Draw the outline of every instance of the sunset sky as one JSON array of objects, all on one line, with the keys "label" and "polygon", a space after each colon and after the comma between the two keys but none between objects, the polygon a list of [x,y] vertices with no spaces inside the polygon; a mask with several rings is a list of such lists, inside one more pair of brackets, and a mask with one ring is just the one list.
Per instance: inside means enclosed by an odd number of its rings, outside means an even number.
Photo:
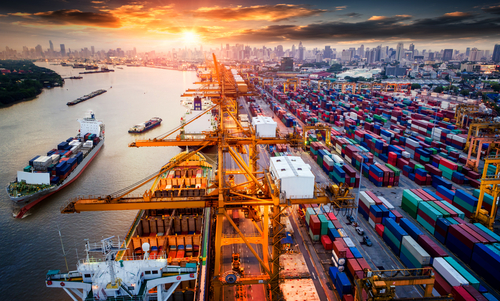
[{"label": "sunset sky", "polygon": [[364,45],[369,47],[382,44],[392,46],[398,42],[413,43],[419,48],[451,48],[463,50],[467,47],[477,47],[481,49],[493,49],[493,44],[500,44],[500,2],[443,0],[399,1],[375,1],[371,0],[351,1],[281,1],[199,0],[169,1],[163,0],[141,1],[113,0],[23,0],[19,1],[2,1],[0,8],[0,48],[7,46],[18,50],[24,46],[33,47],[40,43],[44,49],[48,49],[48,40],[52,40],[57,51],[61,43],[72,49],[94,46],[98,49],[123,48],[137,47],[138,51],[160,50],[165,52],[173,47],[218,47],[222,44],[240,43],[256,47],[282,45],[286,48],[301,41],[308,48],[330,46],[339,49]]}]

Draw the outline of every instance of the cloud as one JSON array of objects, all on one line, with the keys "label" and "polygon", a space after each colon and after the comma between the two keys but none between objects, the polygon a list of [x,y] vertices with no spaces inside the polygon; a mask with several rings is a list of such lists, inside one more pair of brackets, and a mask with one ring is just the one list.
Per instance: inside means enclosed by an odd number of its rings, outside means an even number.
[{"label": "cloud", "polygon": [[112,15],[106,12],[101,12],[97,13],[93,12],[84,12],[74,9],[66,9],[62,10],[32,13],[12,13],[11,16],[21,17],[26,20],[19,24],[64,25],[79,25],[99,27],[110,28],[115,28],[120,27],[120,23],[118,19]]},{"label": "cloud", "polygon": [[355,18],[362,16],[362,14],[353,12],[352,13],[348,13],[343,15],[343,16],[352,17],[357,17]]},{"label": "cloud", "polygon": [[93,1],[90,2],[92,3],[97,4],[101,4],[106,2],[104,1],[93,0]]},{"label": "cloud", "polygon": [[289,41],[326,40],[338,42],[369,40],[382,40],[386,41],[397,40],[443,40],[469,38],[500,38],[499,28],[500,18],[474,19],[472,15],[464,13],[452,13],[433,18],[419,19],[413,20],[411,15],[383,16],[372,16],[368,20],[357,22],[348,22],[338,21],[315,23],[303,26],[291,25],[274,25],[256,29],[241,30],[234,38],[234,40],[259,41]]},{"label": "cloud", "polygon": [[500,14],[500,5],[496,5],[498,6],[491,6],[482,8],[483,11],[488,13],[495,14]]},{"label": "cloud", "polygon": [[328,11],[323,9],[312,9],[305,5],[283,4],[278,4],[276,5],[261,5],[246,7],[239,6],[235,7],[203,7],[189,13],[193,14],[194,17],[204,19],[230,21],[253,20],[263,20],[276,22],[277,21],[287,20],[293,18],[314,16]]},{"label": "cloud", "polygon": [[346,6],[338,6],[334,9],[337,11],[340,11],[345,9],[348,7]]}]

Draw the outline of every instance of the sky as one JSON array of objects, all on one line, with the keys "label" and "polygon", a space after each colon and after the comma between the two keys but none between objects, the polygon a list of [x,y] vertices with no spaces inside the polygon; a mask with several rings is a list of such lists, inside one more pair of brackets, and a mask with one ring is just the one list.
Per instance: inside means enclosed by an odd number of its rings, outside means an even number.
[{"label": "sky", "polygon": [[500,44],[500,2],[448,0],[392,1],[358,0],[345,1],[329,0],[292,1],[190,0],[177,1],[159,0],[144,1],[122,0],[22,0],[18,1],[3,1],[0,5],[0,49],[7,47],[21,50],[23,45],[32,48],[39,44],[46,50],[49,46],[48,40],[52,40],[55,50],[59,50],[59,44],[65,44],[66,48],[77,49],[93,46],[98,50],[120,48],[127,50],[136,47],[138,51],[168,51],[173,48],[196,47],[203,45],[204,50],[227,44],[233,45],[237,43],[255,47],[284,45],[285,49],[302,42],[306,49],[319,48],[329,45],[338,50],[361,46],[370,47],[381,45],[393,47],[399,42],[414,43],[416,48],[437,50],[451,48],[464,51],[466,47],[476,47],[483,50],[492,50],[495,44]]}]

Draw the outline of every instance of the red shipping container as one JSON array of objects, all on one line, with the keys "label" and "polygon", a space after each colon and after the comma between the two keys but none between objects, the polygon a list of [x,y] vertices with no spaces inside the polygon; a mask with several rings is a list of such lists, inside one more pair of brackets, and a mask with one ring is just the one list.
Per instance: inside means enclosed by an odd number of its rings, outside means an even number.
[{"label": "red shipping container", "polygon": [[462,219],[458,217],[454,217],[453,219],[455,220],[460,224],[466,224],[466,222]]},{"label": "red shipping container", "polygon": [[314,230],[317,229],[321,229],[321,223],[317,215],[311,215],[310,218],[309,223],[309,227]]},{"label": "red shipping container", "polygon": [[328,251],[333,249],[333,243],[328,235],[322,235],[321,237],[321,241],[323,245],[324,249]]},{"label": "red shipping container", "polygon": [[470,249],[472,250],[474,248],[474,244],[480,242],[477,239],[460,227],[460,225],[451,225],[448,230],[448,235],[452,235],[459,240]]},{"label": "red shipping container", "polygon": [[342,229],[343,227],[338,220],[334,220],[336,221],[332,221],[332,222],[334,225],[336,229]]},{"label": "red shipping container", "polygon": [[445,257],[449,254],[445,251],[438,245],[429,237],[427,235],[423,234],[423,235],[418,236],[417,243],[432,257]]},{"label": "red shipping container", "polygon": [[451,217],[456,217],[458,214],[454,211],[445,205],[440,201],[435,201],[434,203],[444,210],[449,213]]},{"label": "red shipping container", "polygon": [[356,272],[361,271],[362,271],[361,267],[360,266],[355,258],[351,259],[348,259],[347,262],[347,267],[351,275],[354,276]]},{"label": "red shipping container", "polygon": [[457,164],[454,163],[446,159],[442,158],[441,159],[439,163],[444,166],[452,170],[457,170],[458,168]]},{"label": "red shipping container", "polygon": [[432,218],[430,218],[427,214],[422,211],[423,210],[418,209],[417,214],[418,215],[420,216],[426,221],[433,227],[435,227],[435,225],[436,221],[432,220]]},{"label": "red shipping container", "polygon": [[442,295],[447,295],[451,293],[452,289],[451,285],[436,271],[434,271],[435,278],[434,287],[439,294]]},{"label": "red shipping container", "polygon": [[475,225],[471,224],[467,224],[468,227],[483,237],[488,240],[489,243],[493,243],[498,242],[496,239],[487,234],[482,230],[480,229]]},{"label": "red shipping container", "polygon": [[333,249],[338,258],[346,258],[346,249],[342,243],[341,241],[335,240],[333,243]]},{"label": "red shipping container", "polygon": [[376,205],[380,205],[384,204],[382,202],[373,192],[369,191],[365,191],[375,203]]},{"label": "red shipping container", "polygon": [[468,285],[464,285],[462,286],[475,300],[480,301],[488,301],[488,299],[486,298],[473,287],[474,286]]},{"label": "red shipping container", "polygon": [[455,300],[460,301],[475,301],[475,300],[463,287],[459,286],[453,286],[452,289],[451,293],[453,296]]},{"label": "red shipping container", "polygon": [[332,221],[336,221],[337,219],[335,215],[333,215],[335,214],[331,212],[327,214],[329,219]]},{"label": "red shipping container", "polygon": [[358,264],[363,272],[365,271],[365,269],[371,270],[370,266],[369,265],[364,258],[358,258],[357,260]]},{"label": "red shipping container", "polygon": [[344,258],[349,259],[353,259],[355,258],[353,254],[352,253],[349,248],[344,249],[346,250],[346,257]]},{"label": "red shipping container", "polygon": [[377,234],[381,237],[382,237],[384,230],[385,227],[381,224],[378,224],[375,226],[375,230]]},{"label": "red shipping container", "polygon": [[403,218],[402,214],[399,211],[395,210],[391,210],[391,214],[392,213],[394,214],[396,218],[396,222],[399,223],[401,219],[402,218]]},{"label": "red shipping container", "polygon": [[480,235],[470,228],[465,224],[460,224],[459,226],[463,229],[468,233],[478,240],[480,242],[484,244],[489,242],[489,241]]},{"label": "red shipping container", "polygon": [[342,298],[342,301],[354,301],[354,299],[352,295],[350,294],[344,294]]}]

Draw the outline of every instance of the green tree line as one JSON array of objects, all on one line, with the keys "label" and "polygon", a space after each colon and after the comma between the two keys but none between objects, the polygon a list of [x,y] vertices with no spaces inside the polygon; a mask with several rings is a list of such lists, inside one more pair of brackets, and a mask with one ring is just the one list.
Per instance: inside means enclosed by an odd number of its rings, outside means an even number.
[{"label": "green tree line", "polygon": [[63,84],[63,80],[60,75],[49,69],[34,65],[33,62],[25,60],[20,61],[8,60],[0,60],[0,68],[4,68],[1,70],[8,70],[11,72],[0,75],[0,106],[11,104],[19,101],[33,98],[42,92],[43,87],[50,87]]}]

